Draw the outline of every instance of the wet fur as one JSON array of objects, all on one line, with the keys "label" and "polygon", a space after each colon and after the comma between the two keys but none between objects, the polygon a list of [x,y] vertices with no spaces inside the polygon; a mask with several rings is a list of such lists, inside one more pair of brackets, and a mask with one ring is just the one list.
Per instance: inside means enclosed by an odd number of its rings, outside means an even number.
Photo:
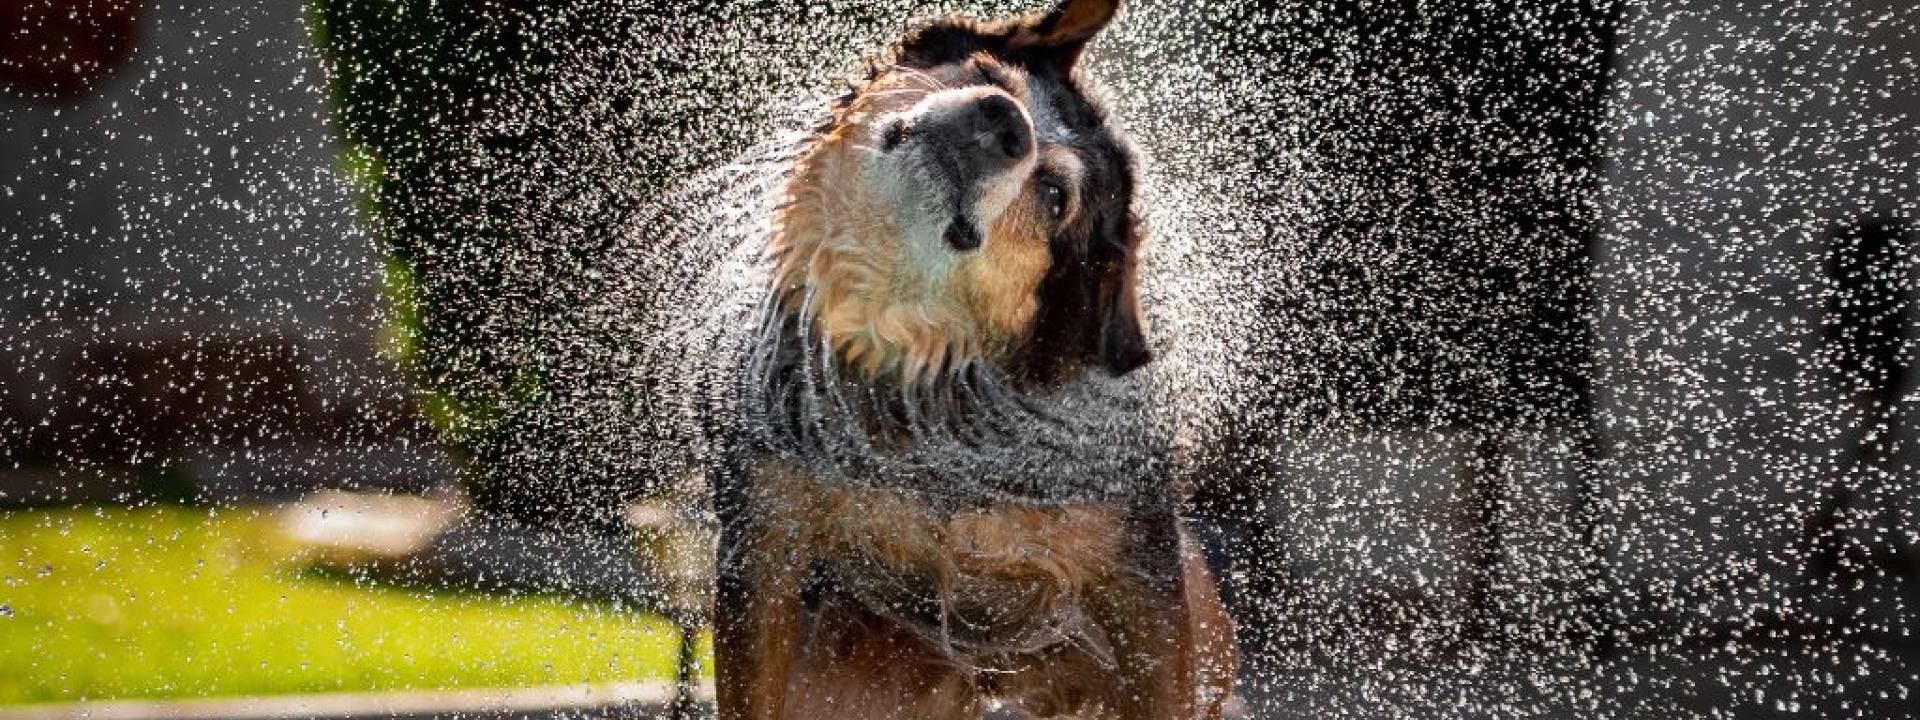
[{"label": "wet fur", "polygon": [[[1232,628],[1204,562],[1175,512],[1169,489],[1103,502],[1024,502],[982,497],[958,503],[891,480],[854,477],[769,450],[717,482],[723,536],[714,628],[721,718],[976,718],[989,697],[1011,701],[1037,717],[1216,718],[1233,682]],[[873,120],[996,59],[982,52],[1038,53],[1069,71],[1087,40],[1113,17],[1117,2],[1070,0],[1051,12],[998,23],[945,20],[916,32],[842,104],[791,173],[768,246],[773,287],[752,376],[883,398],[844,415],[854,434],[878,453],[928,426],[895,419],[925,412],[925,400],[999,387],[985,400],[951,404],[940,412],[968,415],[1009,402],[1003,398],[1100,364],[1129,369],[1146,358],[1131,256],[1141,237],[1129,209],[1131,173],[1124,163],[1087,169],[1105,179],[1104,192],[1057,232],[1032,203],[1015,202],[994,221],[978,251],[924,259],[887,214],[884,194],[856,169],[879,137]],[[760,407],[776,415],[789,399],[775,391]],[[959,64],[902,56],[974,58]],[[1061,112],[1094,112],[1080,102]],[[1036,191],[1029,177],[1017,198]]]}]

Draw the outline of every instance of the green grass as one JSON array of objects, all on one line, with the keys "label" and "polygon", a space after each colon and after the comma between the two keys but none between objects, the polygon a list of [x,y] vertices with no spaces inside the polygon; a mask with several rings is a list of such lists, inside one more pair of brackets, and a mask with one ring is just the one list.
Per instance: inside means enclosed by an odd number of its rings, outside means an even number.
[{"label": "green grass", "polygon": [[359,690],[509,686],[671,678],[677,634],[665,619],[551,597],[504,597],[356,584],[303,572],[296,548],[277,534],[271,510],[216,510],[163,506],[136,509],[80,508],[0,512],[0,704],[90,699],[180,697]]}]

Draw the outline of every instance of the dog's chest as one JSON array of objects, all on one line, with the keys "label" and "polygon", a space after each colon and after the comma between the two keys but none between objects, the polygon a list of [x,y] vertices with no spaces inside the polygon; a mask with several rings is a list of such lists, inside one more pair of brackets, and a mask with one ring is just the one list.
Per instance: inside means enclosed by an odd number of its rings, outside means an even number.
[{"label": "dog's chest", "polygon": [[1122,574],[1122,511],[1117,505],[1088,503],[1053,506],[996,505],[958,510],[938,510],[912,494],[819,481],[796,474],[777,473],[767,477],[762,498],[778,526],[804,547],[814,572],[833,593],[858,602],[956,650],[976,655],[1043,647],[1081,632],[1080,606],[1089,593]]}]

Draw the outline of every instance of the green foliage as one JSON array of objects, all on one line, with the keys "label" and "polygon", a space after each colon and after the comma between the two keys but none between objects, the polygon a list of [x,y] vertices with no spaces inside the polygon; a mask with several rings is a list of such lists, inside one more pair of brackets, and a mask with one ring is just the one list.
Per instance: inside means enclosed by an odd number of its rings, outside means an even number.
[{"label": "green foliage", "polygon": [[535,38],[542,20],[535,13],[481,0],[320,0],[312,6],[311,26],[328,71],[336,128],[346,143],[345,174],[363,190],[365,217],[373,224],[387,254],[382,291],[388,319],[380,341],[384,352],[414,374],[423,412],[453,448],[471,459],[466,475],[469,489],[481,506],[531,517],[564,508],[549,497],[530,503],[515,495],[533,471],[507,462],[519,438],[538,434],[520,426],[536,421],[548,381],[540,363],[543,346],[565,320],[567,276],[594,247],[552,252],[526,231],[525,209],[539,204],[527,195],[522,177],[539,163],[522,140],[487,124],[506,106],[535,92],[557,52]]},{"label": "green foliage", "polygon": [[312,5],[312,28],[327,66],[336,127],[349,146],[344,159],[347,173],[364,191],[366,217],[373,222],[390,258],[384,292],[391,313],[387,349],[420,377],[432,415],[456,446],[469,450],[490,432],[501,402],[499,378],[511,374],[511,360],[488,351],[515,331],[490,289],[498,285],[498,263],[485,261],[512,240],[487,206],[489,176],[463,170],[475,154],[469,124],[491,98],[490,91],[513,74],[538,71],[515,40],[518,15],[478,2],[420,2],[413,0],[321,0]]}]

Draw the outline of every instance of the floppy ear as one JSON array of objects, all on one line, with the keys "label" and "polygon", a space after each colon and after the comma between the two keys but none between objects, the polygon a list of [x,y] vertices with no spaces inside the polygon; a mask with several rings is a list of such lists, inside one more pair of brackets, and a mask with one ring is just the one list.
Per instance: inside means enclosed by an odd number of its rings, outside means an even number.
[{"label": "floppy ear", "polygon": [[1109,373],[1117,378],[1152,361],[1152,353],[1146,341],[1132,267],[1122,269],[1115,283],[1116,287],[1107,297],[1102,308],[1096,357]]},{"label": "floppy ear", "polygon": [[1112,22],[1119,9],[1122,0],[1064,0],[1050,11],[1032,16],[1025,20],[1009,41],[1015,48],[1041,48],[1055,50],[1061,54],[1061,67],[1070,68],[1077,60],[1086,43]]}]

